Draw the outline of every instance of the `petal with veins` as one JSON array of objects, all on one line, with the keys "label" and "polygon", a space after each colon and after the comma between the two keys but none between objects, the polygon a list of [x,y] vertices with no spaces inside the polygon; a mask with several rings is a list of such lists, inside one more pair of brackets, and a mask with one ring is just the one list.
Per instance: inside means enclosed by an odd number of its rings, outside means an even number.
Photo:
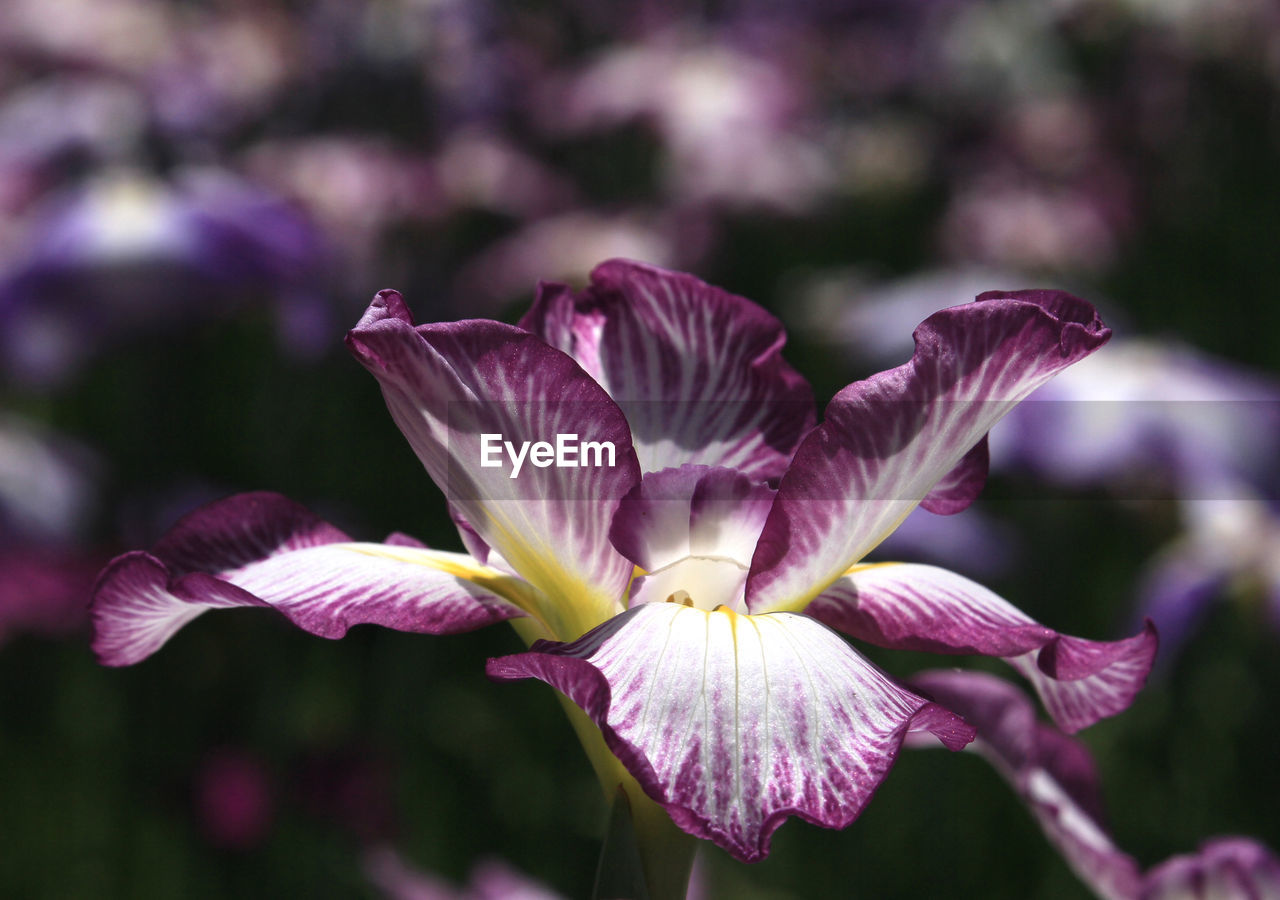
[{"label": "petal with veins", "polygon": [[541,284],[535,304],[520,324],[572,356],[618,401],[629,421],[642,468],[646,473],[693,463],[734,468],[760,481],[778,477],[786,469],[795,447],[814,422],[813,395],[806,381],[781,358],[785,334],[779,321],[758,305],[687,275],[636,262],[613,259],[594,268],[588,288],[576,295],[561,284]]},{"label": "petal with veins", "polygon": [[[613,614],[634,569],[608,542],[608,528],[618,501],[640,478],[626,421],[615,403],[572,359],[524,330],[494,322],[476,320],[414,327],[408,310],[396,291],[381,292],[348,338],[348,347],[379,381],[392,416],[437,485],[445,491],[455,514],[514,570],[553,600],[535,613],[560,637],[574,637]],[[536,465],[527,458],[518,472],[500,444],[490,466],[481,465],[485,434],[498,435],[515,448],[538,442],[555,443],[559,435],[577,435],[577,441],[612,445],[613,452],[592,456],[590,466]]]},{"label": "petal with veins", "polygon": [[328,639],[342,637],[351,625],[371,623],[403,631],[437,634],[462,632],[521,615],[531,591],[524,583],[477,564],[466,555],[430,550],[400,535],[381,543],[356,543],[305,509],[279,494],[240,494],[199,509],[179,522],[150,552],[135,551],[116,558],[100,576],[93,596],[94,650],[104,665],[131,665],[151,655],[188,622],[212,608],[271,607],[305,630]]},{"label": "petal with veins", "polygon": [[684,830],[715,842],[745,862],[765,857],[772,832],[792,814],[827,827],[844,827],[856,818],[887,773],[908,731],[930,731],[954,750],[966,745],[973,733],[960,718],[899,686],[819,622],[789,613],[750,617],[723,610],[710,612],[673,603],[641,604],[570,644],[539,642],[527,653],[489,661],[488,673],[501,681],[537,677],[567,694],[602,730],[608,747]]},{"label": "petal with veins", "polygon": [[1132,638],[1111,642],[1097,642],[1066,636],[1040,624],[987,588],[948,570],[927,565],[888,563],[857,566],[818,597],[805,612],[845,633],[882,647],[929,652],[1002,656],[1031,682],[1062,729],[1074,732],[1127,708],[1144,684],[1153,662],[1158,640],[1151,624]]},{"label": "petal with veins", "polygon": [[913,508],[932,495],[929,508],[956,513],[974,497],[985,479],[985,451],[975,449],[991,427],[1015,404],[1057,372],[1098,349],[1110,336],[1091,305],[1061,292],[1025,291],[981,295],[977,302],[943,310],[929,317],[915,332],[916,350],[911,362],[842,389],[827,407],[825,421],[804,439],[782,481],[754,557],[746,598],[752,612],[802,608],[887,536]]}]

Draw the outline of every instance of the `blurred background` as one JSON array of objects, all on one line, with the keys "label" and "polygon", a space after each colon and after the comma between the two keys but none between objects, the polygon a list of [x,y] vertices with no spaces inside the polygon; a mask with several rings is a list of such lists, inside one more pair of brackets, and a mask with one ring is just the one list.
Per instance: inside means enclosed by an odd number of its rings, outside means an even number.
[{"label": "blurred background", "polygon": [[[790,329],[789,360],[813,382],[820,406],[844,384],[909,358],[911,328],[931,312],[992,288],[1064,287],[1096,303],[1116,334],[1111,344],[995,430],[991,486],[974,508],[948,520],[917,513],[881,556],[937,561],[982,581],[1049,626],[1089,638],[1119,638],[1153,615],[1164,639],[1157,671],[1130,711],[1088,730],[1117,843],[1149,866],[1218,834],[1249,834],[1280,848],[1280,560],[1276,234],[1280,234],[1280,8],[1265,0],[805,0],[676,5],[656,0],[323,0],[317,1],[7,0],[0,9],[0,895],[15,897],[379,896],[404,868],[455,885],[495,859],[568,897],[588,894],[606,815],[597,785],[549,688],[486,682],[483,659],[522,648],[508,627],[440,639],[362,628],[330,643],[253,612],[208,616],[136,668],[101,669],[88,651],[86,605],[95,573],[115,553],[150,545],[183,512],[226,493],[270,488],[302,501],[360,540],[403,529],[437,547],[460,548],[442,500],[388,417],[374,381],[342,351],[342,337],[378,288],[401,288],[419,320],[520,316],[539,278],[583,283],[593,264],[617,255],[682,269],[767,305]],[[1009,788],[977,756],[905,753],[861,820],[841,833],[788,822],[767,861],[748,868],[708,845],[703,876],[709,897],[1087,897]],[[866,650],[897,675],[940,664],[939,658]]]}]

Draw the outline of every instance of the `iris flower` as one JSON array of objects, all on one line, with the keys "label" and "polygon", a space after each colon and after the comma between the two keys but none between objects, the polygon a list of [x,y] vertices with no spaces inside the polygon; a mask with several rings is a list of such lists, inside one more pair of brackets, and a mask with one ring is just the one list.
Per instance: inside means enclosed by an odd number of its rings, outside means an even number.
[{"label": "iris flower", "polygon": [[[468,554],[433,550],[398,534],[381,543],[358,542],[278,494],[241,494],[189,514],[148,552],[125,553],[104,570],[94,599],[95,651],[108,666],[134,664],[157,650],[183,625],[211,608],[271,607],[308,632],[335,639],[360,622],[440,635],[510,619],[529,651],[488,661],[495,680],[541,679],[557,689],[608,793],[621,789],[631,807],[653,894],[676,893],[653,861],[687,833],[713,841],[744,862],[764,858],[775,830],[790,815],[836,829],[854,821],[891,766],[908,732],[929,732],[956,750],[975,734],[959,715],[898,683],[855,650],[838,632],[885,647],[1003,657],[1030,682],[1059,726],[1071,732],[1124,709],[1144,682],[1156,647],[1151,627],[1124,641],[1097,642],[1061,635],[959,574],[930,566],[862,561],[918,505],[942,515],[964,509],[986,480],[986,432],[1015,403],[1058,371],[1101,347],[1110,335],[1088,302],[1054,291],[993,292],[931,316],[917,329],[911,361],[838,391],[816,427],[810,386],[782,359],[782,325],[757,305],[688,276],[624,260],[597,266],[585,291],[544,283],[519,327],[483,320],[416,325],[398,292],[382,291],[347,338],[349,349],[378,380],[393,418],[449,503]],[[515,445],[567,435],[615,446],[613,465],[481,465],[494,434]]]}]

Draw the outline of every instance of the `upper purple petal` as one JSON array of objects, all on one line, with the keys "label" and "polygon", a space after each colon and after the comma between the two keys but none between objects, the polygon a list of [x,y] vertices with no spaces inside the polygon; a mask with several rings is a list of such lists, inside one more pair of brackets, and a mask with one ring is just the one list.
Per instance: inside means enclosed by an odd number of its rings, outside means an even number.
[{"label": "upper purple petal", "polygon": [[475,564],[464,555],[428,550],[405,536],[394,535],[385,543],[357,543],[298,504],[274,493],[239,494],[199,509],[182,520],[148,552],[136,551],[114,559],[101,574],[92,596],[93,648],[104,665],[130,665],[156,652],[180,627],[210,609],[248,606],[274,608],[299,627],[325,638],[339,638],[353,625],[369,623],[405,631],[437,634],[461,632],[524,614],[511,600],[529,591],[521,582]]},{"label": "upper purple petal", "polygon": [[642,470],[649,472],[691,463],[735,468],[760,481],[778,477],[786,469],[796,445],[814,423],[813,398],[808,384],[780,356],[786,335],[777,319],[753,303],[687,275],[636,262],[613,259],[594,268],[588,288],[576,295],[563,285],[543,284],[521,325],[573,356],[618,402],[629,420]]},{"label": "upper purple petal", "polygon": [[576,702],[600,728],[608,746],[647,792],[689,833],[714,841],[744,862],[767,856],[771,833],[792,814],[827,827],[844,827],[859,815],[892,764],[908,731],[929,731],[954,750],[969,742],[973,733],[959,717],[899,686],[832,632],[808,617],[785,613],[746,617],[724,609],[710,612],[677,603],[641,604],[569,644],[538,642],[529,653],[490,660],[488,673],[499,681],[538,677]]},{"label": "upper purple petal", "polygon": [[[382,291],[347,340],[349,348],[378,379],[391,414],[435,482],[447,495],[455,515],[511,567],[559,605],[543,611],[554,634],[576,636],[613,613],[632,574],[632,565],[609,544],[608,529],[617,503],[640,478],[627,422],[615,403],[572,359],[521,328],[483,320],[415,326],[398,292]],[[483,435],[498,435],[517,452],[527,443],[556,444],[559,435],[614,448],[592,458],[593,466],[536,465],[526,458],[518,470],[499,443],[498,466],[482,466]]]},{"label": "upper purple petal", "polygon": [[985,451],[974,449],[993,425],[1020,400],[1054,374],[1100,347],[1110,336],[1091,305],[1060,291],[1024,291],[982,294],[977,302],[943,310],[929,317],[915,332],[916,350],[911,362],[842,389],[827,407],[825,421],[804,439],[782,481],[753,561],[746,595],[752,611],[802,607],[882,540],[917,505],[941,485],[929,505],[940,512],[958,512],[978,492],[985,477]]},{"label": "upper purple petal", "polygon": [[1031,682],[1060,727],[1073,732],[1126,709],[1147,680],[1157,649],[1156,631],[1149,623],[1134,637],[1112,642],[1091,641],[1061,634],[1037,622],[987,588],[946,569],[926,565],[886,563],[857,567],[815,599],[805,611],[834,628],[880,646],[928,652],[994,655],[1004,657]]}]

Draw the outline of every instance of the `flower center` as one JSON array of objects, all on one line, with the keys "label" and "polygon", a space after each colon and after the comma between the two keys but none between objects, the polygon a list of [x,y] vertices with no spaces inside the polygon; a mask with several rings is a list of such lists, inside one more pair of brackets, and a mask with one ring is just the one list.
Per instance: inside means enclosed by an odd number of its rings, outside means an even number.
[{"label": "flower center", "polygon": [[744,593],[748,568],[735,561],[721,557],[689,556],[637,578],[631,594],[631,604],[668,601],[681,603],[709,611],[723,605],[737,612],[745,612]]}]

